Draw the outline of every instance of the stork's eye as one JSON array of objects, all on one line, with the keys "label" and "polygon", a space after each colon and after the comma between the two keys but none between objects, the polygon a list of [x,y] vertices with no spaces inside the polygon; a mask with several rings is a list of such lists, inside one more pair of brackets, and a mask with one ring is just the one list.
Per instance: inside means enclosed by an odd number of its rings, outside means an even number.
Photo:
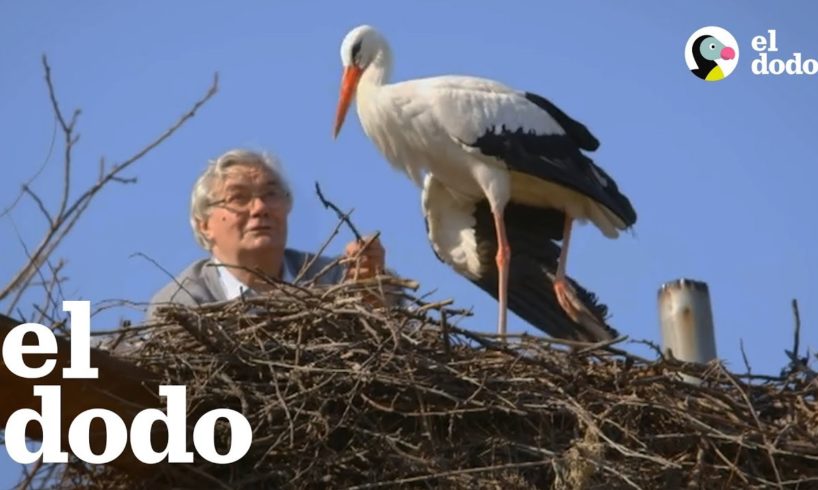
[{"label": "stork's eye", "polygon": [[362,42],[358,40],[353,46],[351,51],[352,59],[353,63],[358,64],[360,52],[362,46]]}]

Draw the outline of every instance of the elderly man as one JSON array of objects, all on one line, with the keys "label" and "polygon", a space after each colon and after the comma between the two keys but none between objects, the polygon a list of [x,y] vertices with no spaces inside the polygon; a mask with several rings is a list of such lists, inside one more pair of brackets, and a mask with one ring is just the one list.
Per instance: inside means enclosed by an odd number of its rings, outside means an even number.
[{"label": "elderly man", "polygon": [[[315,257],[303,252],[286,248],[288,225],[287,219],[293,203],[291,192],[277,161],[268,155],[247,150],[237,149],[229,151],[210,163],[195,183],[191,197],[190,222],[197,242],[210,253],[210,257],[199,260],[190,265],[153,297],[148,312],[148,318],[152,318],[156,307],[171,302],[193,306],[206,303],[232,299],[244,294],[253,294],[271,287],[254,270],[285,282],[292,282],[303,266]],[[370,278],[384,270],[385,252],[378,241],[364,240],[369,244],[364,248],[356,242],[349,243],[344,251],[347,256],[360,253],[356,267],[335,267],[317,279],[318,283],[338,283],[345,280]],[[332,261],[328,257],[317,257],[303,277],[312,278]]]}]

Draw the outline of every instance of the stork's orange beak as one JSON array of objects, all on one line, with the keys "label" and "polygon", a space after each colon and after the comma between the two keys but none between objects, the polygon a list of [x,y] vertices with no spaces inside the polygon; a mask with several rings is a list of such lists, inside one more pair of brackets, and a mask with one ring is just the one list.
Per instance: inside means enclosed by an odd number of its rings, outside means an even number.
[{"label": "stork's orange beak", "polygon": [[351,102],[354,95],[362,73],[361,69],[355,66],[347,66],[344,70],[342,80],[333,133],[333,138],[336,138],[341,129]]}]

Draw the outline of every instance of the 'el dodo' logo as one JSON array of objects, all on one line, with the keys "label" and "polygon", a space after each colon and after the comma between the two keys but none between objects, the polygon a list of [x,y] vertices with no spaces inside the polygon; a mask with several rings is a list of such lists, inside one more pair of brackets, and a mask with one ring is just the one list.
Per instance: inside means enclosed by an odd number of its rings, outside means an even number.
[{"label": "'el dodo' logo", "polygon": [[716,26],[708,26],[700,29],[691,35],[686,44],[685,51],[685,59],[688,67],[694,75],[706,81],[718,81],[724,79],[732,73],[737,65],[739,54],[737,41],[727,30]]}]

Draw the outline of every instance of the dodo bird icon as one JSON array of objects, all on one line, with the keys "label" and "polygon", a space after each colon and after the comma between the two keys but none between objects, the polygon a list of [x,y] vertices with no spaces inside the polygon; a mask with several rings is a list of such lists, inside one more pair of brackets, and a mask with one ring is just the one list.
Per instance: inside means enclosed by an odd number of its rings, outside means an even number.
[{"label": "dodo bird icon", "polygon": [[691,72],[698,77],[706,81],[718,81],[724,79],[733,70],[728,70],[718,62],[723,62],[734,60],[737,55],[737,50],[721,41],[716,35],[706,33],[698,36],[689,48],[696,66],[691,68]]}]

